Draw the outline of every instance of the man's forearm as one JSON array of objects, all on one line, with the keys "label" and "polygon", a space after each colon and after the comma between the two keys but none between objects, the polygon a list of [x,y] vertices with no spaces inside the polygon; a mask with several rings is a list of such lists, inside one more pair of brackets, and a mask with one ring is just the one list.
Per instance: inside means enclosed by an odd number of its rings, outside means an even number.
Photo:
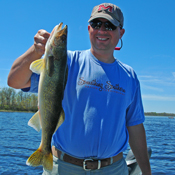
[{"label": "man's forearm", "polygon": [[34,46],[32,46],[22,55],[15,60],[12,66],[8,76],[8,85],[14,88],[18,89],[28,87],[30,86],[30,78],[32,73],[30,69],[29,68],[31,63],[35,60],[40,58],[42,56],[40,55],[36,54]]},{"label": "man's forearm", "polygon": [[145,130],[143,124],[139,124],[141,125],[137,125],[129,127],[128,126],[129,138],[129,143],[132,150],[140,167],[142,171],[143,175],[151,175],[151,171],[147,149],[146,137]]}]

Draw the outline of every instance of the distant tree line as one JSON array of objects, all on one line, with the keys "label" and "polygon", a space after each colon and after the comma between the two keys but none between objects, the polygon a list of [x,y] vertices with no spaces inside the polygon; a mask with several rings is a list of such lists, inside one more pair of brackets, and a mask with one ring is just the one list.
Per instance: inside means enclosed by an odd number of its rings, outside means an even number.
[{"label": "distant tree line", "polygon": [[0,110],[4,110],[19,111],[29,111],[33,112],[37,111],[38,107],[38,98],[36,94],[28,93],[22,91],[18,91],[12,88],[6,87],[2,88],[0,88]]},{"label": "distant tree line", "polygon": [[166,112],[162,113],[150,112],[145,112],[145,115],[148,116],[175,116],[175,114],[171,113],[164,113]]}]

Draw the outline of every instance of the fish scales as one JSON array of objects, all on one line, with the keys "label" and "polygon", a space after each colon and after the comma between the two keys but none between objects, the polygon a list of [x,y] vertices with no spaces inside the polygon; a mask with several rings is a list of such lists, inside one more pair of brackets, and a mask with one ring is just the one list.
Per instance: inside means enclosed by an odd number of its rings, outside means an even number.
[{"label": "fish scales", "polygon": [[[40,91],[44,94],[41,94],[41,98],[39,101],[39,109],[42,108],[44,109],[40,111],[41,115],[41,116],[45,116],[42,123],[44,123],[41,125],[47,125],[43,128],[43,132],[42,137],[48,135],[50,139],[55,130],[56,126],[58,122],[58,118],[60,115],[62,108],[62,104],[64,83],[65,77],[64,78],[65,73],[65,69],[62,68],[67,64],[64,60],[58,61],[57,60],[54,62],[55,66],[54,65],[55,70],[51,78],[49,75],[46,69],[46,72],[43,76],[42,81],[43,79],[43,84],[40,89]],[[46,141],[48,140],[43,138],[42,140],[48,142]],[[61,73],[57,70],[62,69]],[[54,117],[49,117],[51,116],[56,116]],[[49,127],[51,125],[54,127]],[[61,64],[59,63],[64,62]],[[45,142],[44,145],[46,145]],[[57,80],[59,81],[54,81]]]},{"label": "fish scales", "polygon": [[64,112],[62,108],[62,101],[64,94],[64,89],[66,84],[67,78],[67,25],[62,30],[62,23],[58,24],[60,25],[55,26],[46,44],[45,55],[43,59],[37,60],[31,64],[30,69],[34,72],[40,74],[39,89],[38,94],[39,110],[28,122],[29,126],[34,127],[38,132],[42,127],[42,133],[41,142],[39,147],[28,159],[26,163],[31,166],[37,166],[42,165],[47,170],[51,171],[53,167],[53,158],[51,150],[51,139],[53,134],[57,128],[64,120]]}]

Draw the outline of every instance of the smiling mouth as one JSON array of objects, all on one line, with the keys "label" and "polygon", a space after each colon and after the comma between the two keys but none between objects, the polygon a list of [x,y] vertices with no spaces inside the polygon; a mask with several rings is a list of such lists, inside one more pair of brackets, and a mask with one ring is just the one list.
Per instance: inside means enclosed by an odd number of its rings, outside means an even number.
[{"label": "smiling mouth", "polygon": [[105,41],[109,39],[107,38],[103,38],[97,37],[97,39],[101,41]]}]

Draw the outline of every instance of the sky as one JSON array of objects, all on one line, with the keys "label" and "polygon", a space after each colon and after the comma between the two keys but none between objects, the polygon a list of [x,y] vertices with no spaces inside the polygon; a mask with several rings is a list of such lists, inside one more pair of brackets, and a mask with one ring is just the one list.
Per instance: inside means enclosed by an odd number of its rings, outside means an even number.
[{"label": "sky", "polygon": [[140,81],[143,104],[145,112],[160,112],[175,113],[175,9],[175,0],[109,0],[111,1],[93,0],[86,1],[80,0],[48,0],[0,0],[0,84],[0,88],[7,87],[7,77],[13,62],[21,55],[33,44],[35,35],[39,29],[44,29],[50,33],[55,26],[61,22],[65,25],[68,25],[68,50],[83,50],[91,48],[87,27],[91,12],[94,6],[106,2],[113,3],[120,7],[124,15],[124,23],[125,33],[123,37],[123,48],[119,51],[114,51],[114,56],[122,62],[131,66],[135,71]]}]

